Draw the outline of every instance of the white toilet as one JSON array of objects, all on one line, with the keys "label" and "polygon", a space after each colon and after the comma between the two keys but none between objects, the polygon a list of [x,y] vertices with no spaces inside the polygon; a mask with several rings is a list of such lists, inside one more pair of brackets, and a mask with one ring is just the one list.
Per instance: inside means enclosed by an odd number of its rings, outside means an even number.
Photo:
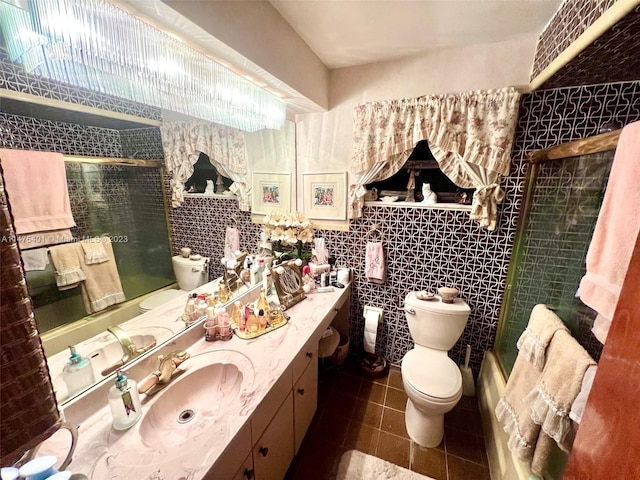
[{"label": "white toilet", "polygon": [[416,346],[404,356],[401,366],[403,385],[408,397],[405,415],[406,428],[410,438],[420,445],[426,447],[435,447],[441,443],[444,432],[444,414],[453,409],[462,396],[462,376],[458,367],[446,354],[455,344],[460,337],[466,325],[470,310],[469,306],[462,300],[457,298],[450,304],[442,302],[441,297],[437,295],[434,300],[427,301],[418,299],[415,292],[410,292],[405,299],[405,311],[410,333]]},{"label": "white toilet", "polygon": [[172,264],[174,273],[178,284],[179,290],[175,289],[164,290],[150,296],[139,304],[140,313],[144,313],[150,310],[184,294],[185,292],[193,290],[202,285],[208,282],[209,262],[209,258],[206,257],[194,256],[187,258],[178,255],[172,257]]}]

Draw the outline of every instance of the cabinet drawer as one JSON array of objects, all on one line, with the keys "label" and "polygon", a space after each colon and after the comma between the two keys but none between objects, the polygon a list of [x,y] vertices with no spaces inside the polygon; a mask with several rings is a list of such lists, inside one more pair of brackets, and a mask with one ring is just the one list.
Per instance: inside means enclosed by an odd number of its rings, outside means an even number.
[{"label": "cabinet drawer", "polygon": [[252,444],[251,443],[251,431],[248,421],[230,442],[212,468],[205,475],[204,480],[211,480],[232,479],[247,455],[251,455]]},{"label": "cabinet drawer", "polygon": [[253,449],[253,461],[256,480],[270,480],[283,479],[294,456],[293,423],[293,396],[291,391],[286,399],[259,440],[258,440]]},{"label": "cabinet drawer", "polygon": [[294,417],[295,439],[295,453],[297,453],[312,420],[317,408],[318,368],[317,362],[310,362],[309,364],[294,387],[293,393],[294,399]]},{"label": "cabinet drawer", "polygon": [[292,378],[294,385],[298,380],[303,372],[311,361],[317,362],[318,345],[320,336],[323,332],[318,332],[311,336],[311,337],[296,356],[292,363]]}]

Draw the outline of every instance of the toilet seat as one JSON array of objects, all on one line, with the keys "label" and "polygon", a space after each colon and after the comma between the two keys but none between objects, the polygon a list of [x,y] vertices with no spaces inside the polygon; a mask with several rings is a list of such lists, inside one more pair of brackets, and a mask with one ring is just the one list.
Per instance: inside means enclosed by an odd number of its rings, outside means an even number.
[{"label": "toilet seat", "polygon": [[168,289],[154,294],[147,298],[139,304],[139,310],[142,312],[146,312],[152,309],[170,301],[186,293],[187,292],[179,290],[173,289]]},{"label": "toilet seat", "polygon": [[403,357],[401,368],[403,379],[417,394],[438,403],[454,400],[460,396],[462,388],[462,377],[458,366],[443,352],[421,349],[412,349]]}]

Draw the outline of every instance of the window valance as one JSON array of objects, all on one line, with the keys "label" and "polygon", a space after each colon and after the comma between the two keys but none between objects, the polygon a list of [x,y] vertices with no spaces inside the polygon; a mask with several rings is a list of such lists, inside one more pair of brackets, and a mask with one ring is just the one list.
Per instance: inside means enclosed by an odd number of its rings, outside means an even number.
[{"label": "window valance", "polygon": [[504,195],[499,185],[500,177],[509,174],[511,148],[516,126],[520,94],[512,87],[498,90],[465,92],[456,94],[430,95],[416,98],[366,103],[355,107],[354,117],[354,150],[351,170],[356,179],[350,188],[351,218],[361,217],[364,202],[365,184],[389,178],[401,168],[418,141],[426,139],[441,169],[454,183],[464,188],[475,188],[471,217],[479,221],[481,225],[495,230],[497,205]]},{"label": "window valance", "polygon": [[178,207],[184,202],[184,185],[194,172],[194,166],[201,152],[207,155],[211,163],[221,175],[231,179],[234,183],[231,187],[232,191],[239,196],[239,209],[245,211],[250,210],[250,191],[247,180],[247,163],[244,132],[236,129],[204,121],[167,123],[160,127],[167,171],[171,174],[172,207]]}]

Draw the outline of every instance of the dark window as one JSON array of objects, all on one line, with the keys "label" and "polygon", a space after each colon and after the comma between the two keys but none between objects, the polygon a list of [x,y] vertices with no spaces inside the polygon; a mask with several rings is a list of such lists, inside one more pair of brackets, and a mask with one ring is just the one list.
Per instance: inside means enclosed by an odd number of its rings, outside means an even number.
[{"label": "dark window", "polygon": [[463,189],[451,181],[440,169],[436,160],[429,148],[427,140],[421,140],[417,144],[401,170],[391,177],[385,180],[368,184],[367,189],[376,188],[379,195],[398,195],[401,201],[405,199],[410,176],[410,170],[414,170],[415,180],[414,196],[416,201],[422,201],[422,187],[423,183],[429,183],[432,191],[436,192],[440,203],[462,203],[463,195],[466,195],[466,203],[470,203],[475,189]]},{"label": "dark window", "polygon": [[[194,172],[190,178],[185,183],[185,190],[194,193],[204,193],[206,188],[207,180],[212,180],[214,184],[214,190],[217,192],[215,184],[217,177],[217,170],[211,163],[208,156],[201,152],[198,159],[194,166]],[[224,183],[225,190],[228,190],[229,186],[234,182],[222,175],[222,179]]]}]

